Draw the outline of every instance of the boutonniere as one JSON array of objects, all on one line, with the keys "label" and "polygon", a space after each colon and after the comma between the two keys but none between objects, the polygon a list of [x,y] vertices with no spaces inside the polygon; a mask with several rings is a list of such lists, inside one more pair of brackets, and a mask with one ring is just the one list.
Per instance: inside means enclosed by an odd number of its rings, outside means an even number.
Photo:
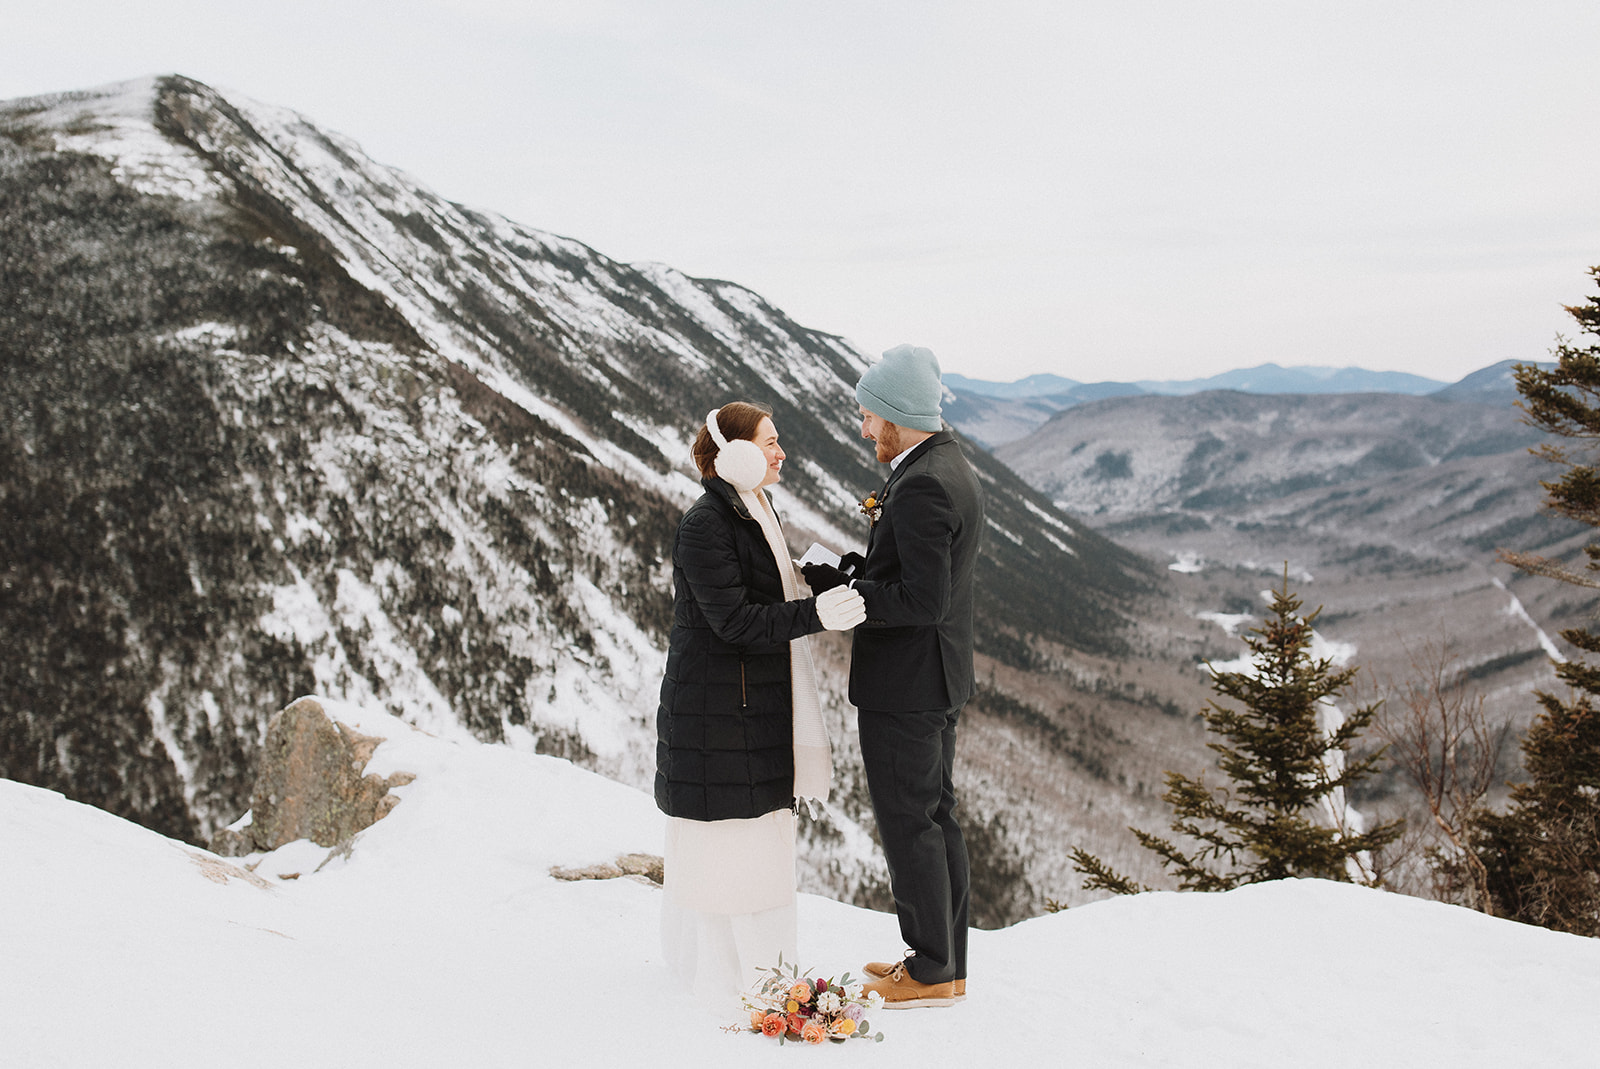
[{"label": "boutonniere", "polygon": [[858,508],[869,520],[869,528],[874,527],[881,517],[883,504],[880,494],[870,494],[859,503]]}]

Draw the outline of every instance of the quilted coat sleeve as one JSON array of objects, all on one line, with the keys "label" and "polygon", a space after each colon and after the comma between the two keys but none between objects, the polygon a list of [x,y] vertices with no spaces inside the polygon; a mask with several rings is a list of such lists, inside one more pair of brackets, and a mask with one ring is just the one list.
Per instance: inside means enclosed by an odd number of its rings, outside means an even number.
[{"label": "quilted coat sleeve", "polygon": [[751,586],[743,571],[735,542],[736,535],[725,517],[710,509],[699,509],[686,514],[678,532],[677,559],[695,603],[717,637],[730,644],[747,647],[775,646],[823,630],[816,611],[814,597],[791,601],[765,596]]}]

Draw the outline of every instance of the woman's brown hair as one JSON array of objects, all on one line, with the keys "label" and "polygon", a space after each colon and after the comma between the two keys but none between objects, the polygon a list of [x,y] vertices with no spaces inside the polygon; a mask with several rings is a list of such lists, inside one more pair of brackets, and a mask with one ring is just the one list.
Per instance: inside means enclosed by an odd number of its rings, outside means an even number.
[{"label": "woman's brown hair", "polygon": [[[762,403],[735,401],[722,405],[717,418],[718,427],[726,441],[753,440],[762,419],[771,417],[772,408]],[[703,424],[692,446],[692,456],[703,478],[708,479],[715,477],[714,463],[719,448]]]}]

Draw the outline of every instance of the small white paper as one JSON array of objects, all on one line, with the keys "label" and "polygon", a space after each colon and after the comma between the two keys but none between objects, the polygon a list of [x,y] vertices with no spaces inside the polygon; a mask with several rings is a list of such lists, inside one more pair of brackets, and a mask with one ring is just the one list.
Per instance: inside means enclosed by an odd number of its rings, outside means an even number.
[{"label": "small white paper", "polygon": [[840,556],[821,544],[814,542],[796,564],[800,567],[810,564],[826,564],[838,568],[840,561]]}]

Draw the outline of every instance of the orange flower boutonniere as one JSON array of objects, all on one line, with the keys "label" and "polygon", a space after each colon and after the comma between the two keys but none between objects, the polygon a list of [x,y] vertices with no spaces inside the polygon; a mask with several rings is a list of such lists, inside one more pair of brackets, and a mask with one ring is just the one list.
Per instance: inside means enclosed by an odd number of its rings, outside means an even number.
[{"label": "orange flower boutonniere", "polygon": [[859,503],[858,509],[868,518],[869,528],[875,526],[881,517],[883,504],[879,495],[874,493],[869,495]]}]

